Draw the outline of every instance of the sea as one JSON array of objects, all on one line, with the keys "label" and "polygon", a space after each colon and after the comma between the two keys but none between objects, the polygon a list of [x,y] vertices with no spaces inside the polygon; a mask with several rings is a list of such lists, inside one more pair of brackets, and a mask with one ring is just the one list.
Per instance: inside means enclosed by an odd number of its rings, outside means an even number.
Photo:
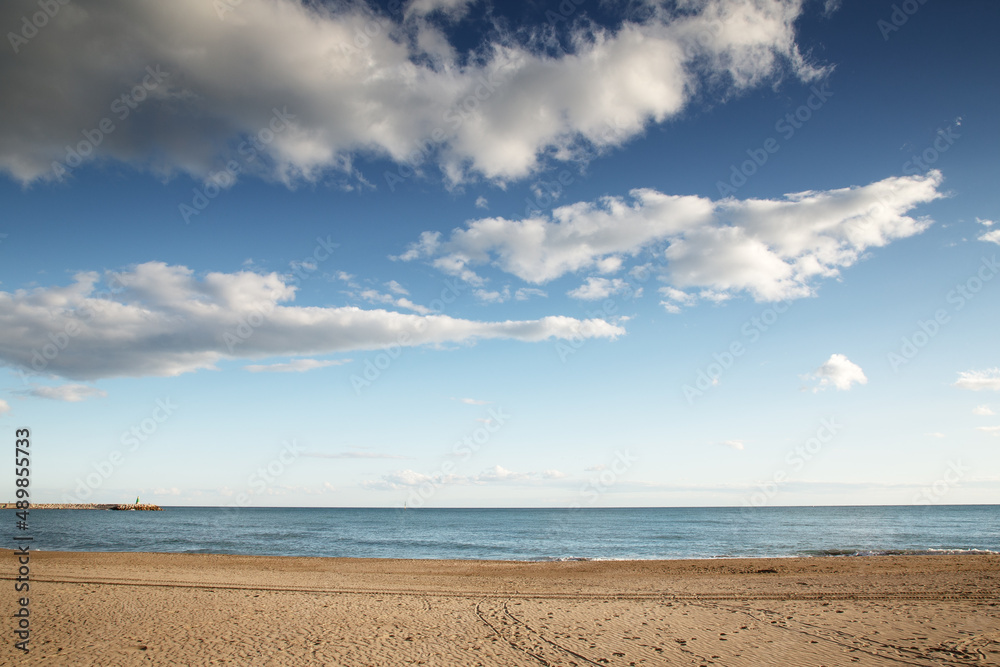
[{"label": "sea", "polygon": [[31,510],[27,530],[15,530],[14,510],[0,510],[0,519],[15,533],[32,536],[31,549],[57,551],[155,552],[383,558],[515,560],[519,561],[677,559],[749,557],[857,556],[887,554],[965,554],[1000,553],[1000,505],[906,506],[709,508],[464,509],[268,508],[165,507],[165,511]]}]

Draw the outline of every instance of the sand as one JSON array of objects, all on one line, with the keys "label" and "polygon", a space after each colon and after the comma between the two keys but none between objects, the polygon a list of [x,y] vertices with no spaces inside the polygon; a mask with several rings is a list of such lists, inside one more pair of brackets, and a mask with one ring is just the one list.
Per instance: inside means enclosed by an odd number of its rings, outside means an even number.
[{"label": "sand", "polygon": [[[31,554],[31,651],[27,659],[13,649],[12,620],[8,611],[0,664],[107,665],[459,665],[464,666],[617,665],[1000,665],[1000,556],[894,556],[788,559],[537,563],[258,557],[189,554],[35,553]],[[6,610],[17,605],[12,582],[4,582]],[[14,578],[13,556],[8,550],[0,577]]]}]

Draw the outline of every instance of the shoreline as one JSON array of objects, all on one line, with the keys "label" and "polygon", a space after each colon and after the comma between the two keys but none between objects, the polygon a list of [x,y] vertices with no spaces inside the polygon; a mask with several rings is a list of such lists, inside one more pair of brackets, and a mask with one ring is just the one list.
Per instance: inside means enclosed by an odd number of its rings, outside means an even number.
[{"label": "shoreline", "polygon": [[[32,551],[32,573],[44,579],[47,565],[66,576],[94,575],[87,580],[110,581],[185,583],[210,587],[214,584],[239,582],[252,585],[276,578],[290,584],[314,586],[337,583],[336,590],[348,590],[373,577],[423,577],[426,581],[463,590],[483,576],[487,579],[501,573],[526,589],[544,590],[546,583],[568,584],[577,575],[588,581],[586,587],[609,593],[643,592],[650,595],[670,595],[657,584],[651,588],[642,585],[668,580],[713,577],[729,580],[727,590],[734,595],[756,591],[761,583],[784,585],[784,577],[810,574],[821,577],[857,576],[872,577],[895,576],[898,585],[887,589],[887,580],[881,580],[875,588],[887,594],[922,592],[930,595],[992,597],[1000,603],[1000,554],[953,555],[898,555],[847,557],[788,557],[632,560],[575,560],[543,561],[371,558],[316,556],[220,554],[168,552]],[[982,575],[995,585],[980,592],[954,585],[956,580],[969,573]],[[6,548],[0,549],[0,559],[12,560],[16,551]],[[916,574],[936,576],[934,580],[907,581]],[[0,580],[14,580],[12,573],[0,570]],[[838,587],[826,587],[829,593]]]},{"label": "shoreline", "polygon": [[[106,554],[162,556],[218,556],[244,558],[269,558],[290,559],[299,558],[339,560],[462,563],[554,564],[561,563],[672,563],[687,562],[698,563],[736,561],[783,561],[839,559],[918,558],[1000,557],[1000,552],[987,549],[942,549],[908,550],[902,549],[864,550],[848,553],[830,553],[746,556],[684,556],[672,558],[616,557],[558,557],[527,559],[501,558],[387,557],[375,556],[347,556],[231,552],[191,550],[177,551],[68,550],[62,549],[48,550],[32,546],[31,553],[63,554]],[[14,552],[7,548],[0,547],[0,554]]]},{"label": "shoreline", "polygon": [[[901,556],[548,562],[217,555],[213,554],[31,551],[32,657],[67,664],[145,664],[162,662],[309,665],[315,664],[524,666],[597,664],[613,666],[793,664],[814,667],[848,664],[874,667],[883,665],[1000,664],[1000,556]],[[0,568],[0,579],[12,580],[16,570]]]}]

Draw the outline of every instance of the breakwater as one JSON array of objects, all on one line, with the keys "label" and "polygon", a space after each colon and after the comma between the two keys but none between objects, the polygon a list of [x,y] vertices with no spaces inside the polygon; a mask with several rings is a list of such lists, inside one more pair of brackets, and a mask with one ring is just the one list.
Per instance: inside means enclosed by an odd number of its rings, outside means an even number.
[{"label": "breakwater", "polygon": [[[163,511],[162,508],[154,504],[143,503],[139,504],[106,504],[84,503],[31,503],[29,510],[42,509],[96,510],[139,511]],[[16,509],[15,503],[0,503],[0,509]]]}]

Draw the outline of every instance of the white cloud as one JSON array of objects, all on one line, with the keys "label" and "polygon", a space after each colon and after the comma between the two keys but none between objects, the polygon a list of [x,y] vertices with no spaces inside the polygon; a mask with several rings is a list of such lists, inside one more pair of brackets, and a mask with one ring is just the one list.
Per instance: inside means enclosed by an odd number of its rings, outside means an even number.
[{"label": "white cloud", "polygon": [[293,260],[289,264],[291,270],[300,275],[304,273],[309,273],[317,269],[318,265],[315,261],[309,260],[304,261]]},{"label": "white cloud", "polygon": [[[449,42],[444,30],[421,16],[435,8],[457,17],[469,3],[459,0],[415,0],[402,21],[369,12],[365,3],[307,3],[296,0],[244,0],[237,5],[199,0],[110,0],[63,5],[40,37],[0,62],[5,94],[0,99],[0,169],[25,183],[47,176],[54,161],[66,160],[66,145],[77,145],[103,116],[115,125],[85,160],[117,160],[164,176],[183,171],[201,179],[234,158],[245,172],[283,181],[315,180],[330,170],[361,180],[352,163],[359,154],[437,166],[452,183],[480,177],[502,181],[525,177],[538,169],[543,155],[568,160],[587,148],[609,149],[639,135],[650,125],[677,116],[704,87],[719,99],[788,75],[809,81],[822,73],[804,62],[795,40],[795,24],[802,12],[802,0],[707,0],[678,10],[654,9],[645,23],[626,22],[613,32],[591,24],[578,25],[565,39],[569,51],[556,55],[541,47],[549,36],[541,28],[523,33],[508,30],[475,47],[471,57]],[[165,73],[127,118],[110,106],[145,78],[147,66]],[[295,117],[259,147],[260,159],[249,161],[237,148],[267,128],[276,106]],[[0,2],[0,25],[19,26],[25,5]],[[65,53],[88,54],[68,59]]]},{"label": "white cloud", "polygon": [[421,233],[418,241],[409,245],[406,251],[397,256],[390,256],[390,259],[397,261],[409,261],[424,257],[428,257],[436,252],[440,244],[441,232],[436,232],[426,231]]},{"label": "white cloud", "polygon": [[[95,272],[78,273],[70,285],[0,293],[0,328],[4,333],[4,344],[0,349],[0,362],[11,367],[80,380],[122,376],[172,376],[214,366],[221,359],[319,355],[352,350],[377,349],[396,344],[410,346],[499,338],[531,341],[578,338],[615,338],[625,333],[623,328],[598,319],[579,320],[558,315],[535,320],[486,322],[435,315],[426,316],[352,307],[299,307],[286,304],[294,299],[296,288],[276,273],[209,273],[198,279],[189,268],[150,262],[114,275],[116,285],[124,285],[117,294],[98,289],[99,275]],[[48,358],[38,350],[45,342],[65,339],[66,344]]]},{"label": "white cloud", "polygon": [[487,405],[491,403],[490,401],[480,400],[475,399],[471,398],[461,398],[459,399],[453,399],[468,405]]},{"label": "white cloud", "polygon": [[678,290],[699,289],[699,297],[722,301],[739,293],[748,293],[761,302],[811,296],[815,279],[839,276],[839,270],[857,263],[866,250],[923,232],[932,221],[906,216],[913,207],[945,196],[937,189],[943,180],[939,171],[922,176],[892,177],[861,187],[795,193],[776,200],[711,200],[705,197],[668,195],[649,189],[632,190],[629,198],[605,197],[596,202],[580,202],[555,209],[550,216],[538,216],[517,220],[494,217],[471,221],[442,240],[440,232],[425,232],[399,259],[428,258],[439,270],[471,280],[481,280],[474,268],[487,264],[530,283],[541,284],[580,270],[598,269],[605,259],[627,257],[668,244],[667,250],[659,252],[663,280]]},{"label": "white cloud", "polygon": [[682,311],[679,306],[673,303],[666,301],[661,301],[660,303],[668,313],[674,314],[678,314]]},{"label": "white cloud", "polygon": [[621,268],[623,261],[621,257],[613,255],[596,260],[595,266],[598,271],[603,274],[612,274],[618,272]]},{"label": "white cloud", "polygon": [[[409,299],[404,297],[396,297],[389,294],[381,293],[374,289],[367,289],[362,291],[357,295],[361,298],[371,303],[379,303],[391,305],[418,313],[422,315],[428,315],[434,311],[422,305],[416,304]],[[394,285],[396,289],[406,291],[393,280],[390,285]]]},{"label": "white cloud", "polygon": [[597,300],[606,298],[614,294],[624,293],[632,288],[622,279],[610,279],[599,277],[587,277],[585,283],[567,293],[567,295],[573,298],[583,300]]},{"label": "white cloud", "polygon": [[829,17],[833,14],[840,9],[842,0],[824,0],[824,11],[823,13],[825,17]]},{"label": "white cloud", "polygon": [[404,469],[382,476],[380,480],[362,482],[361,486],[365,488],[383,490],[395,490],[418,486],[425,483],[441,484],[461,482],[461,478],[454,475],[442,475],[435,477],[408,469]]},{"label": "white cloud", "polygon": [[440,12],[449,18],[456,19],[466,14],[471,5],[475,4],[475,0],[413,0],[406,5],[405,12],[406,15],[424,16],[436,12]]},{"label": "white cloud", "polygon": [[991,426],[989,427],[979,427],[976,429],[997,437],[1000,437],[1000,426]]},{"label": "white cloud", "polygon": [[393,280],[386,283],[386,287],[393,293],[398,295],[407,296],[409,295],[409,291],[407,290],[395,280]]},{"label": "white cloud", "polygon": [[959,379],[952,385],[957,388],[975,391],[987,390],[1000,391],[1000,368],[990,368],[992,369],[976,370],[959,372]]},{"label": "white cloud", "polygon": [[254,372],[303,372],[315,369],[340,365],[350,362],[350,359],[332,360],[300,359],[296,359],[289,362],[266,365],[248,365],[244,367],[247,371]]},{"label": "white cloud", "polygon": [[721,444],[736,450],[744,450],[744,440],[728,440],[721,443]]},{"label": "white cloud", "polygon": [[475,202],[475,207],[483,209],[488,209],[488,200],[483,196],[478,196]]},{"label": "white cloud", "polygon": [[976,217],[976,222],[981,225],[989,227],[996,223],[992,220]]},{"label": "white cloud", "polygon": [[495,466],[469,478],[472,483],[480,484],[484,483],[521,480],[532,476],[532,473],[522,473],[516,472],[506,469],[499,465]]},{"label": "white cloud", "polygon": [[691,305],[697,301],[696,297],[675,288],[669,286],[665,286],[658,289],[658,292],[666,298],[659,303],[670,313],[675,314],[680,312],[681,306]]},{"label": "white cloud", "polygon": [[993,416],[995,413],[989,406],[985,405],[980,405],[973,409],[973,414],[980,416]]},{"label": "white cloud", "polygon": [[867,384],[868,380],[861,368],[849,360],[844,354],[832,354],[830,358],[806,379],[819,381],[813,391],[819,391],[832,386],[839,390],[848,390],[855,384]]},{"label": "white cloud", "polygon": [[315,458],[338,459],[402,459],[406,457],[381,453],[358,451],[347,451],[345,452],[332,453],[310,452],[304,452],[300,456]]},{"label": "white cloud", "polygon": [[1000,244],[1000,228],[992,231],[985,233],[978,237],[978,240],[985,242],[989,242],[993,243]]},{"label": "white cloud", "polygon": [[397,471],[382,476],[377,480],[362,482],[364,488],[383,490],[396,490],[415,487],[429,483],[436,486],[449,484],[474,485],[515,483],[537,483],[542,480],[564,479],[565,474],[557,470],[547,470],[540,472],[518,472],[507,469],[498,464],[476,474],[464,475],[436,473],[432,475],[418,472],[409,469]]},{"label": "white cloud", "polygon": [[107,392],[91,386],[79,384],[67,384],[58,386],[35,386],[27,392],[33,396],[49,399],[68,402],[80,402],[92,398],[102,398],[107,396]]},{"label": "white cloud", "polygon": [[518,301],[523,301],[528,299],[533,296],[543,297],[544,298],[549,295],[543,290],[535,288],[519,288],[515,293],[514,298]]},{"label": "white cloud", "polygon": [[11,411],[10,405],[4,400],[0,399],[0,417]]},{"label": "white cloud", "polygon": [[510,299],[510,291],[509,286],[505,286],[501,291],[491,290],[493,291],[480,288],[473,290],[473,296],[480,301],[487,303],[502,303]]},{"label": "white cloud", "polygon": [[430,308],[417,304],[406,298],[399,298],[394,301],[394,305],[423,315],[427,315],[433,312]]}]

